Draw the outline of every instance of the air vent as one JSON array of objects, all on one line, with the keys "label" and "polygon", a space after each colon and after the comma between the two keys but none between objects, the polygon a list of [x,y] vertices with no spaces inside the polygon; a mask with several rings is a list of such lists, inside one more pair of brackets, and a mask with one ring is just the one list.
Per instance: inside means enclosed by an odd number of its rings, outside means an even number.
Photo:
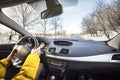
[{"label": "air vent", "polygon": [[114,49],[110,52],[117,52],[117,49]]},{"label": "air vent", "polygon": [[60,54],[68,54],[69,53],[69,49],[61,49]]},{"label": "air vent", "polygon": [[120,54],[116,54],[112,56],[112,60],[120,60]]},{"label": "air vent", "polygon": [[51,54],[55,54],[56,50],[56,48],[50,48],[49,51]]}]

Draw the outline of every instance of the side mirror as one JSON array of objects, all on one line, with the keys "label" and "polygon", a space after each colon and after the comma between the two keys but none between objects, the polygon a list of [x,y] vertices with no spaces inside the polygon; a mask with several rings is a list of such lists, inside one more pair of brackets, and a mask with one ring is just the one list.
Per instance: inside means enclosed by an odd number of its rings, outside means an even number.
[{"label": "side mirror", "polygon": [[52,17],[59,15],[63,12],[62,7],[61,5],[57,5],[51,8],[49,8],[41,13],[41,18],[44,19]]},{"label": "side mirror", "polygon": [[12,34],[11,36],[10,34],[9,40],[15,42],[17,42],[21,37],[21,35],[16,34]]}]

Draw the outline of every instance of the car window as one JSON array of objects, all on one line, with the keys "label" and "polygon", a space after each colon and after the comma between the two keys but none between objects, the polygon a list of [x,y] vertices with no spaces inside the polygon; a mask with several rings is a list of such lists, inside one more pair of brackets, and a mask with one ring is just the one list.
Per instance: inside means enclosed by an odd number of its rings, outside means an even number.
[{"label": "car window", "polygon": [[[83,38],[88,40],[92,40],[103,41],[108,40],[112,38],[120,32],[120,30],[119,25],[120,27],[119,20],[119,0],[79,0],[77,1],[79,2],[72,6],[63,6],[63,12],[62,14],[51,18],[45,19],[41,19],[40,12],[38,12],[32,8],[27,4],[23,4],[7,8],[3,10],[5,14],[6,14],[15,21],[23,27],[29,32],[36,36],[48,37],[53,38],[74,37],[72,38],[77,37]],[[40,9],[43,7],[45,6],[41,6]],[[63,0],[58,0],[61,1]]]},{"label": "car window", "polygon": [[10,36],[10,35],[17,34],[18,34],[18,33],[11,29],[1,24],[0,25],[0,44],[4,44],[15,43],[17,41],[13,41],[9,40]]}]

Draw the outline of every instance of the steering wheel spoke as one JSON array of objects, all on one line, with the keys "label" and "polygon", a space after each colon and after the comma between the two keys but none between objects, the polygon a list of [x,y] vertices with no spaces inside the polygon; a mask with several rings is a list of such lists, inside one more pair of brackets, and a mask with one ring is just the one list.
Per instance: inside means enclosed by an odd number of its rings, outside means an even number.
[{"label": "steering wheel spoke", "polygon": [[34,48],[36,49],[38,46],[39,45],[37,39],[35,37],[31,36],[26,36],[22,38],[15,44],[15,45],[12,51],[13,54],[12,57],[11,61],[13,65],[14,66],[18,68],[19,68],[22,66],[21,62],[22,64],[30,53],[33,47]]}]

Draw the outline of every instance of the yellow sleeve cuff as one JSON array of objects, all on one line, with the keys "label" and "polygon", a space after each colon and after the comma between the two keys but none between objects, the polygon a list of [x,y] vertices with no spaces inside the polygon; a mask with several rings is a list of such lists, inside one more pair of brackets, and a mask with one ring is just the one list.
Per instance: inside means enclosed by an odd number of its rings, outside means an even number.
[{"label": "yellow sleeve cuff", "polygon": [[7,67],[9,62],[8,63],[7,58],[3,58],[5,59],[0,60],[0,65],[4,66],[2,67]]},{"label": "yellow sleeve cuff", "polygon": [[0,78],[4,78],[5,74],[6,74],[6,70],[8,65],[8,62],[6,58],[5,58],[1,60],[0,61]]}]

